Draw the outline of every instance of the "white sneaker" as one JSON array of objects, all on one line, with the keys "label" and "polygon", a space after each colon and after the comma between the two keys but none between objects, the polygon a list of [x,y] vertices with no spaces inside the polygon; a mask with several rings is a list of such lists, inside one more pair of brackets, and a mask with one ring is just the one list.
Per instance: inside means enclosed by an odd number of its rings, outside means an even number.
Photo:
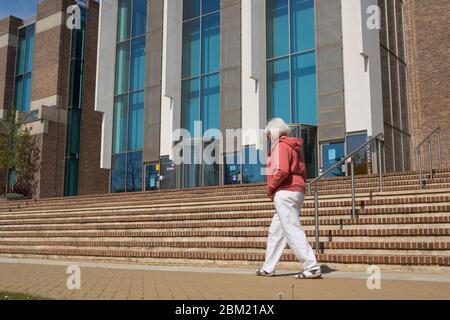
[{"label": "white sneaker", "polygon": [[302,272],[295,276],[296,279],[318,279],[322,278],[321,270],[319,269],[315,269],[313,270],[306,270]]}]

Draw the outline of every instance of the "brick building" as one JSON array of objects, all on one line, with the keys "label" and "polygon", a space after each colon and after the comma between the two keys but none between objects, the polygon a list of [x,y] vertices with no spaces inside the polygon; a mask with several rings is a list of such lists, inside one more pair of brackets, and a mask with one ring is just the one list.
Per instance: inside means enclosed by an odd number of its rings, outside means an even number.
[{"label": "brick building", "polygon": [[[3,18],[0,22],[0,107],[1,119],[6,119],[8,112],[12,112],[12,106],[31,131],[36,136],[41,160],[38,176],[37,197],[43,198],[56,196],[101,193],[107,192],[108,171],[99,168],[99,162],[101,115],[94,111],[94,102],[99,4],[94,1],[78,1],[81,15],[81,29],[68,29],[66,22],[70,15],[67,11],[68,7],[77,3],[73,0],[43,0],[37,6],[36,16],[23,21],[14,17]],[[14,169],[8,173],[10,184],[14,182]],[[6,174],[3,174],[0,182],[5,185]]]},{"label": "brick building", "polygon": [[[82,31],[70,31],[65,25],[67,7],[76,1],[44,0],[39,4],[36,17],[25,21],[10,16],[0,21],[0,114],[4,119],[9,105],[16,101],[16,108],[26,114],[42,149],[42,167],[39,177],[39,197],[115,192],[129,192],[160,188],[165,189],[259,182],[265,180],[258,172],[262,164],[246,164],[244,159],[263,153],[264,148],[256,137],[243,135],[232,151],[218,155],[225,163],[218,165],[197,164],[176,166],[172,163],[177,142],[172,131],[181,128],[193,131],[195,120],[202,120],[205,129],[262,129],[270,118],[282,117],[292,126],[294,134],[304,139],[308,172],[312,178],[369,139],[379,134],[384,134],[384,171],[409,171],[417,168],[415,146],[436,126],[441,125],[445,167],[450,167],[448,143],[450,137],[448,33],[450,2],[443,0],[104,0],[99,4],[94,1],[78,1],[84,16]],[[16,52],[23,37],[34,39],[33,60]],[[193,150],[201,153],[216,137],[206,136],[193,139]],[[360,157],[362,173],[378,171],[377,165],[365,167],[370,151]],[[381,28],[371,28],[368,22],[375,13],[380,15]],[[16,68],[16,57],[24,61],[23,71]],[[0,177],[2,185],[7,177],[3,172]],[[433,158],[437,159],[437,150],[433,148]],[[346,174],[341,169],[333,175]],[[157,183],[160,174],[163,182]]]}]

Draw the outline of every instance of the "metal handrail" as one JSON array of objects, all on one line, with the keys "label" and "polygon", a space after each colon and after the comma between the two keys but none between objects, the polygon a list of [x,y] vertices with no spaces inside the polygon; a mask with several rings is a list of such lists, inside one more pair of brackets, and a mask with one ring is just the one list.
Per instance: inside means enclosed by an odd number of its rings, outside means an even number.
[{"label": "metal handrail", "polygon": [[432,181],[434,177],[433,174],[433,170],[432,147],[432,138],[437,134],[438,154],[438,158],[440,169],[442,169],[442,157],[441,134],[441,128],[437,127],[421,141],[416,148],[416,152],[419,169],[419,180],[420,188],[423,189],[424,185],[423,173],[422,160],[421,148],[424,144],[428,142],[429,161],[429,165],[430,179]]},{"label": "metal handrail", "polygon": [[360,146],[351,153],[328,169],[318,177],[311,181],[308,185],[308,190],[311,194],[311,186],[314,185],[314,198],[315,220],[315,235],[316,253],[319,254],[320,252],[319,224],[319,209],[318,188],[317,183],[327,175],[336,169],[346,163],[350,163],[351,167],[352,198],[352,218],[355,219],[357,218],[356,211],[356,199],[355,184],[354,163],[351,159],[359,152],[375,141],[377,141],[378,163],[378,171],[379,175],[380,191],[383,192],[382,160],[381,153],[381,144],[384,143],[384,134],[379,134],[372,138],[365,143]]}]

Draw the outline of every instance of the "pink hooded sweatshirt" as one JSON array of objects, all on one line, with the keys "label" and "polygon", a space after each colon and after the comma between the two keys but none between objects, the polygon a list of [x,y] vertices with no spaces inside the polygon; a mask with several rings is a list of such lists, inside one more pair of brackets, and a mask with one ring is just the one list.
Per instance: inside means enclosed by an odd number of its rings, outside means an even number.
[{"label": "pink hooded sweatshirt", "polygon": [[274,198],[276,192],[281,190],[306,193],[306,172],[305,161],[301,151],[304,141],[301,139],[282,136],[272,147],[271,153],[268,160],[267,167],[267,193],[269,197]]}]

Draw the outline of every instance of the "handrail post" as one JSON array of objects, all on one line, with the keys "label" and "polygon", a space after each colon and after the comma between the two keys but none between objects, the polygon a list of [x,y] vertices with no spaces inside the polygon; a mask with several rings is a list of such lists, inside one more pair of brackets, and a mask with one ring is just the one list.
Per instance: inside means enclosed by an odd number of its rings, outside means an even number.
[{"label": "handrail post", "polygon": [[429,164],[430,176],[430,180],[433,180],[433,165],[432,161],[433,163],[432,156],[432,148],[431,139],[429,142]]},{"label": "handrail post", "polygon": [[441,170],[443,169],[442,154],[441,137],[441,132],[440,128],[439,128],[437,136],[438,144],[438,153],[439,165]]},{"label": "handrail post", "polygon": [[417,150],[417,155],[419,170],[419,177],[420,189],[423,189],[423,177],[422,162],[422,158],[420,149]]},{"label": "handrail post", "polygon": [[381,140],[378,140],[378,164],[379,178],[380,188],[380,192],[383,192],[384,187],[383,186],[382,166],[382,159]]},{"label": "handrail post", "polygon": [[317,182],[315,185],[314,197],[315,209],[315,244],[316,254],[320,254],[320,246],[319,227],[319,208],[318,191]]},{"label": "handrail post", "polygon": [[352,218],[355,219],[356,219],[356,203],[355,196],[356,198],[355,191],[355,182],[354,167],[354,163],[353,159],[349,159],[352,161],[350,163],[351,167],[351,183],[352,201]]}]

